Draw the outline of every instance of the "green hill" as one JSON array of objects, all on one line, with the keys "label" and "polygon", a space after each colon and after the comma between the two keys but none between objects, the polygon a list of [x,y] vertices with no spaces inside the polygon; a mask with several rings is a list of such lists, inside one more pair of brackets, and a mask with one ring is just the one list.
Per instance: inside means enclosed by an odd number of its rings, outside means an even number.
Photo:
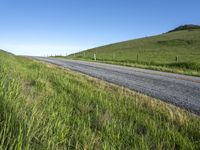
[{"label": "green hill", "polygon": [[193,29],[198,26],[187,27],[189,26],[182,26],[177,28],[172,32],[165,33],[160,35],[142,38],[108,45],[91,49],[78,53],[68,56],[68,58],[89,60],[93,60],[94,53],[95,55],[96,53],[97,61],[101,61],[111,63],[115,63],[124,65],[141,67],[162,70],[166,71],[183,73],[187,74],[196,75],[200,75],[200,29]]},{"label": "green hill", "polygon": [[180,31],[183,30],[187,30],[200,29],[200,26],[198,25],[194,25],[191,24],[187,25],[183,25],[176,28],[168,32]]}]

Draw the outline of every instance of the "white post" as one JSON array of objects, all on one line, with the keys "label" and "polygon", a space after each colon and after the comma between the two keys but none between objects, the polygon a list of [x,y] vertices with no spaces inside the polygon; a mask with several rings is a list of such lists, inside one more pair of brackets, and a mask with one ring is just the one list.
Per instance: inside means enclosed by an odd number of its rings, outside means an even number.
[{"label": "white post", "polygon": [[94,59],[96,62],[96,54],[94,54]]},{"label": "white post", "polygon": [[179,59],[177,55],[176,57],[176,61],[178,64]]}]

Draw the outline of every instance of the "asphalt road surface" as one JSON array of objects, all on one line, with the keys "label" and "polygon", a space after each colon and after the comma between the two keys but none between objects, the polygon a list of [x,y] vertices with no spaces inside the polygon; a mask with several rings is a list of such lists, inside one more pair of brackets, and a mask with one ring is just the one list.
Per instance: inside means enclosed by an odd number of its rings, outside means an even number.
[{"label": "asphalt road surface", "polygon": [[200,77],[195,77],[175,74],[149,70],[143,69],[133,68],[114,65],[99,63],[89,62],[74,60],[70,60],[54,58],[34,57],[34,59],[40,60],[55,64],[76,71],[110,82],[118,85],[123,86],[128,88],[155,98],[157,98],[166,102],[171,103],[175,105],[188,110],[199,115],[200,115]]}]

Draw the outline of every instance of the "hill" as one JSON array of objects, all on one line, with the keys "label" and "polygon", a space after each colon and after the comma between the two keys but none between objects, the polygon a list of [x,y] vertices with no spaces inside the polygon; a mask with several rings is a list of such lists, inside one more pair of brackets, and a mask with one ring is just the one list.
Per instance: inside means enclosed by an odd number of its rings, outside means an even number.
[{"label": "hill", "polygon": [[22,57],[16,56],[0,51],[0,149],[200,149],[199,141],[200,137],[200,120],[197,116],[176,107],[129,90],[127,89],[112,85],[69,70],[65,70],[54,65],[49,64]]},{"label": "hill", "polygon": [[172,32],[184,30],[189,30],[190,31],[194,29],[200,29],[200,26],[198,25],[188,24],[190,25],[183,25],[176,28],[168,32]]},{"label": "hill", "polygon": [[193,75],[200,75],[199,70],[200,72],[200,29],[182,30],[183,28],[185,29],[188,27],[179,27],[172,32],[166,33],[160,35],[148,37],[117,43],[112,44],[99,47],[80,52],[69,56],[66,58],[90,60],[93,60],[94,53],[95,55],[96,53],[97,61],[132,66],[155,69],[166,71],[175,72]]}]

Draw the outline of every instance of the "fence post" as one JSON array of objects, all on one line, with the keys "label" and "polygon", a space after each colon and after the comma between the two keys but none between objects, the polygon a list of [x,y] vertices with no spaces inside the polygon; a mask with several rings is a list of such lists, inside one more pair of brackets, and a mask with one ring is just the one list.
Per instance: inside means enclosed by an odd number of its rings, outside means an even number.
[{"label": "fence post", "polygon": [[178,57],[179,56],[176,56],[176,60],[177,64],[179,60]]},{"label": "fence post", "polygon": [[94,54],[94,59],[96,62],[96,54]]},{"label": "fence post", "polygon": [[113,59],[115,59],[115,53],[113,53]]}]

